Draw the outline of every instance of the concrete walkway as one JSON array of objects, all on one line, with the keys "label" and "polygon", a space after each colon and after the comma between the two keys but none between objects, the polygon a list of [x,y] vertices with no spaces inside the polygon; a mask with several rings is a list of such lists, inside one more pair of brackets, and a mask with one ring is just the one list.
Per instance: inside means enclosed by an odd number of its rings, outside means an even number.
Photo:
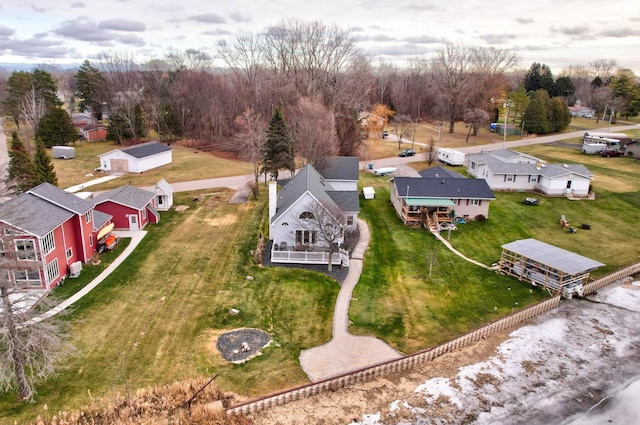
[{"label": "concrete walkway", "polygon": [[50,310],[25,323],[25,325],[42,321],[61,312],[76,302],[96,287],[120,265],[134,250],[148,232],[140,230],[141,231],[112,231],[119,237],[126,237],[131,238],[131,242],[116,259],[95,278],[79,291]]},{"label": "concrete walkway", "polygon": [[404,357],[402,355],[378,338],[367,336],[357,336],[349,334],[348,329],[349,320],[348,316],[353,290],[358,282],[362,271],[364,255],[369,243],[370,237],[369,228],[364,221],[358,219],[358,227],[360,234],[360,238],[350,260],[349,271],[338,295],[334,311],[332,339],[326,344],[302,351],[299,358],[302,367],[309,379],[313,382],[377,364],[383,362]]}]

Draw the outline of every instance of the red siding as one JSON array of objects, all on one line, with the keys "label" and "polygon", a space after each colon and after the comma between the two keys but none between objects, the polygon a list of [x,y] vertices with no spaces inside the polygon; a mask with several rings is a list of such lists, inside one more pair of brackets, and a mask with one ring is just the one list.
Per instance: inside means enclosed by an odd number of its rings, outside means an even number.
[{"label": "red siding", "polygon": [[140,211],[118,204],[108,201],[95,205],[96,210],[112,215],[112,221],[117,229],[130,229],[129,224],[129,215],[134,214],[138,217],[139,228],[142,229],[146,224],[146,220],[143,222]]}]

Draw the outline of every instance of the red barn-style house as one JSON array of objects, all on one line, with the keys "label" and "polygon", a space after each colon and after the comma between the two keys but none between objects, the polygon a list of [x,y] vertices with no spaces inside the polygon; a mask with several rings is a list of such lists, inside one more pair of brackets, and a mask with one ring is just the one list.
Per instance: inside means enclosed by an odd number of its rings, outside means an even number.
[{"label": "red barn-style house", "polygon": [[127,185],[103,193],[95,197],[93,200],[96,210],[111,215],[116,229],[129,230],[133,231],[143,229],[147,223],[157,223],[160,219],[159,213],[153,208],[153,202],[156,194],[133,186]]},{"label": "red barn-style house", "polygon": [[78,261],[85,263],[89,261],[97,251],[99,237],[103,231],[111,222],[112,217],[108,214],[95,210],[92,203],[64,191],[48,183],[44,183],[0,205],[0,271],[16,286],[21,288],[49,290],[62,282],[69,272],[71,264]]}]

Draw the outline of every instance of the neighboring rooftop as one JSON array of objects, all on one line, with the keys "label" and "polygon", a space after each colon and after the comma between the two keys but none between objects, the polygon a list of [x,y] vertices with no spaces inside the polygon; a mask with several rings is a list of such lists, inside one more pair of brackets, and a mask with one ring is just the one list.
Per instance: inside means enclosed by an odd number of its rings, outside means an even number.
[{"label": "neighboring rooftop", "polygon": [[90,210],[93,206],[91,202],[84,200],[53,185],[45,182],[29,190],[28,192],[40,198],[41,198],[77,214],[83,214]]},{"label": "neighboring rooftop", "polygon": [[127,185],[103,193],[97,196],[93,200],[95,205],[109,201],[139,210],[145,208],[152,200],[155,196],[155,194],[146,190],[135,187],[133,186]]},{"label": "neighboring rooftop", "polygon": [[[48,201],[31,193],[27,192],[0,205],[0,220],[12,226],[39,237],[44,236],[62,223],[72,218],[75,214],[68,209]],[[84,200],[76,198],[80,201]]]},{"label": "neighboring rooftop", "polygon": [[323,168],[317,170],[325,179],[332,180],[350,180],[355,181],[359,180],[359,157],[354,157],[336,156],[327,158],[326,162]]},{"label": "neighboring rooftop", "polygon": [[494,200],[495,196],[484,179],[437,178],[394,177],[394,180],[399,196],[404,197],[442,198],[453,199],[459,198],[480,199],[487,199]]},{"label": "neighboring rooftop", "polygon": [[[158,142],[152,141],[148,142],[121,149],[116,149],[121,151],[136,158],[142,158],[150,156],[164,152],[173,150],[171,148]],[[114,151],[111,151],[106,153],[98,156],[100,157]]]},{"label": "neighboring rooftop", "polygon": [[466,178],[459,173],[447,169],[439,166],[435,166],[418,172],[419,175],[424,178]]}]

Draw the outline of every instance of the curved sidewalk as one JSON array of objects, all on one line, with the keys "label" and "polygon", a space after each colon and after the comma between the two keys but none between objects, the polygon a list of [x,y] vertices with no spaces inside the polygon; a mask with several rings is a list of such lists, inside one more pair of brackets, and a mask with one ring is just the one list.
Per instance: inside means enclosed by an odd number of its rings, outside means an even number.
[{"label": "curved sidewalk", "polygon": [[76,293],[50,310],[36,317],[29,321],[24,323],[26,325],[33,323],[39,322],[57,314],[69,307],[91,291],[97,286],[108,276],[130,255],[147,233],[146,231],[141,230],[139,231],[114,231],[113,233],[121,237],[131,237],[131,242],[116,259],[95,278],[89,283]]},{"label": "curved sidewalk", "polygon": [[349,305],[352,298],[352,292],[359,280],[362,270],[364,255],[369,243],[370,237],[369,229],[366,223],[359,219],[358,224],[360,238],[350,260],[349,271],[338,295],[334,311],[333,328],[333,335],[331,341],[323,345],[302,351],[299,358],[303,369],[310,379],[314,382],[387,361],[403,357],[400,353],[378,338],[369,336],[356,336],[348,333],[348,321]]}]

